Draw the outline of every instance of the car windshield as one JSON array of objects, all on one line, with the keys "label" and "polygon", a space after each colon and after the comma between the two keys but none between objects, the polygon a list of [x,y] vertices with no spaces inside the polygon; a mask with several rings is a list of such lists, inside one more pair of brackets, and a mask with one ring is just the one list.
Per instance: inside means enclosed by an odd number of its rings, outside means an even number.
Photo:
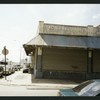
[{"label": "car windshield", "polygon": [[85,87],[90,84],[94,82],[93,80],[88,80],[90,81],[86,81],[84,82],[72,89],[74,92],[78,92],[78,93]]}]

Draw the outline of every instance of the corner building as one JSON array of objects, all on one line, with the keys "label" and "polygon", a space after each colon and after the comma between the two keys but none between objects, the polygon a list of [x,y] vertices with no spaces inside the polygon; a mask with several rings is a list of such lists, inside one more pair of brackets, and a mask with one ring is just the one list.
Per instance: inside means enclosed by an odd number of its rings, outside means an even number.
[{"label": "corner building", "polygon": [[100,26],[95,27],[91,25],[85,26],[78,26],[66,25],[54,24],[44,23],[44,21],[39,21],[38,31],[37,32],[37,36],[25,44],[23,46],[25,50],[26,54],[31,56],[32,64],[32,66],[31,66],[33,70],[32,72],[34,77],[37,78],[48,78],[63,79],[84,80],[96,78],[100,78]]}]

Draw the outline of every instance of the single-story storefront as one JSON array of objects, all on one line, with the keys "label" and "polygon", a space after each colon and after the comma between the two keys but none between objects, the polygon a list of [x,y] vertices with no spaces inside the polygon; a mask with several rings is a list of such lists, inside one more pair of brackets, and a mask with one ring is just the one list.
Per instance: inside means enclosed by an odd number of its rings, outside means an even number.
[{"label": "single-story storefront", "polygon": [[[48,32],[48,33],[39,32],[39,34],[33,39],[27,43],[23,45],[27,55],[30,55],[31,53],[32,64],[33,72],[35,77],[38,78],[57,78],[64,79],[62,78],[69,79],[85,79],[96,78],[100,78],[100,60],[99,62],[100,56],[100,37],[98,36],[89,36],[83,35],[85,36],[78,35],[52,34]],[[59,33],[58,31],[57,33]],[[44,27],[43,28],[44,30]]]}]

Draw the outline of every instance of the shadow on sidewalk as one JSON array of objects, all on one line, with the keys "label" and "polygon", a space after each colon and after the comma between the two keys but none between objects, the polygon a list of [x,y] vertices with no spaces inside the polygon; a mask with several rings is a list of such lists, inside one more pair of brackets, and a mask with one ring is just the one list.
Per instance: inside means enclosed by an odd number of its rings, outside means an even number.
[{"label": "shadow on sidewalk", "polygon": [[43,83],[47,84],[45,83],[49,84],[47,83],[54,84],[64,84],[62,85],[71,84],[78,84],[84,81],[80,80],[74,80],[60,79],[36,79],[32,74],[31,76],[31,82],[34,83],[42,83],[43,85]]}]

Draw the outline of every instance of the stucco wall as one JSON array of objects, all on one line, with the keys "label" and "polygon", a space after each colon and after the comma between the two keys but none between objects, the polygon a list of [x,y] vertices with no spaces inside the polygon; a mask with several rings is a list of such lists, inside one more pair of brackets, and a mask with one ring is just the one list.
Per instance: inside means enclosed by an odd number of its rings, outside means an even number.
[{"label": "stucco wall", "polygon": [[39,23],[39,28],[38,26],[39,30],[39,33],[37,34],[51,34],[66,35],[74,35],[89,36],[100,36],[100,27],[95,27],[91,25],[85,26],[79,26],[67,25],[53,24],[43,23],[45,22],[41,21]]}]

